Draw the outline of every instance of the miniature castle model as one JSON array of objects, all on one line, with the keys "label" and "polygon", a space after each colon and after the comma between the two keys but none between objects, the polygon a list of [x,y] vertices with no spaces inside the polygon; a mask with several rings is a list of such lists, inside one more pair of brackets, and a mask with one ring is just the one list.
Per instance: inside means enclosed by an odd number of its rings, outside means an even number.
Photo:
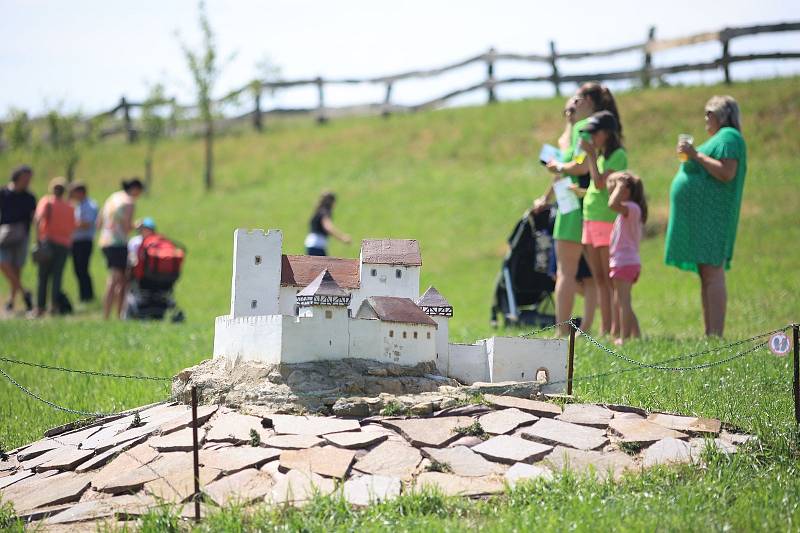
[{"label": "miniature castle model", "polygon": [[567,342],[559,339],[529,339],[517,337],[494,337],[471,344],[449,344],[449,321],[453,315],[453,306],[432,286],[419,296],[421,254],[416,240],[368,239],[362,241],[360,259],[352,259],[282,254],[282,233],[278,230],[236,230],[234,234],[234,253],[230,315],[217,317],[215,324],[214,356],[271,363],[293,363],[350,358],[362,358],[411,366],[423,362],[434,362],[440,373],[468,384],[475,382],[530,381],[557,382],[542,387],[545,392],[562,392],[566,376]]}]

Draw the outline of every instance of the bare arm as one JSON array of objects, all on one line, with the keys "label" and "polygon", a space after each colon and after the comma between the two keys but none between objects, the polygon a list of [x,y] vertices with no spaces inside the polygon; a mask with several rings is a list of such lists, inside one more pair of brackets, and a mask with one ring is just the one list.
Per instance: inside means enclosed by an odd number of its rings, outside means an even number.
[{"label": "bare arm", "polygon": [[574,161],[563,163],[553,161],[549,162],[546,166],[548,170],[554,173],[561,173],[573,176],[580,176],[589,172],[588,158],[582,163],[578,163]]},{"label": "bare arm", "polygon": [[123,229],[126,235],[133,230],[133,221],[134,207],[135,206],[131,205],[126,206],[124,218],[122,224]]},{"label": "bare arm", "polygon": [[628,216],[629,210],[627,206],[623,203],[622,199],[622,195],[623,187],[615,186],[612,190],[609,198],[608,207],[614,211],[621,214],[626,217]]},{"label": "bare arm", "polygon": [[325,231],[332,235],[339,240],[347,244],[351,242],[350,236],[342,232],[336,228],[332,221],[330,217],[324,215],[321,220],[322,227],[326,230]]},{"label": "bare arm", "polygon": [[718,180],[724,182],[730,182],[735,178],[738,168],[738,160],[734,159],[725,159],[717,160],[705,154],[697,152],[693,146],[687,143],[682,143],[678,145],[677,152],[685,154],[698,163],[713,177]]}]

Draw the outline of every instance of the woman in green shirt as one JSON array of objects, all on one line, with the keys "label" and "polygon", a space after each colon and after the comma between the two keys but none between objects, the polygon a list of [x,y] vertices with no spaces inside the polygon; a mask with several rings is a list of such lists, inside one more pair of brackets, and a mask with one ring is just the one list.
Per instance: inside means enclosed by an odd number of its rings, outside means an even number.
[{"label": "woman in green shirt", "polygon": [[[579,289],[578,278],[582,281],[584,300],[584,315],[581,322],[582,329],[589,331],[592,325],[597,299],[597,291],[591,277],[585,274],[581,277],[583,249],[581,244],[583,219],[582,208],[566,214],[557,213],[553,236],[555,241],[557,268],[555,293],[556,307],[556,322],[561,323],[572,317],[575,295]],[[583,178],[589,174],[589,163],[584,159],[576,161],[579,139],[579,132],[584,126],[589,116],[598,111],[607,110],[619,118],[615,99],[608,88],[597,83],[585,83],[579,87],[576,93],[567,103],[564,111],[569,123],[562,137],[565,142],[562,147],[562,161],[549,161],[546,168],[554,174],[554,181],[568,175],[577,187],[581,185]],[[538,211],[553,202],[553,191],[551,185],[544,195],[534,201],[534,210]],[[569,334],[569,326],[559,326],[559,334],[564,336]]]},{"label": "woman in green shirt", "polygon": [[680,143],[677,148],[678,154],[685,158],[672,182],[670,197],[670,213],[665,245],[665,263],[681,269],[699,273],[706,336],[719,336],[723,335],[727,298],[725,270],[729,269],[733,255],[747,164],[746,146],[741,133],[740,114],[737,102],[731,96],[713,96],[705,106],[705,128],[711,137],[696,149],[690,143]]},{"label": "woman in green shirt", "polygon": [[609,194],[606,185],[607,178],[610,174],[627,169],[627,155],[621,143],[620,130],[617,120],[613,114],[607,111],[601,111],[591,116],[581,131],[591,136],[591,141],[582,138],[581,147],[587,152],[591,180],[583,201],[583,221],[582,242],[592,275],[597,288],[602,320],[601,333],[620,336],[619,324],[616,324],[611,309],[611,281],[609,275],[609,249],[611,233],[617,213],[609,207]]}]

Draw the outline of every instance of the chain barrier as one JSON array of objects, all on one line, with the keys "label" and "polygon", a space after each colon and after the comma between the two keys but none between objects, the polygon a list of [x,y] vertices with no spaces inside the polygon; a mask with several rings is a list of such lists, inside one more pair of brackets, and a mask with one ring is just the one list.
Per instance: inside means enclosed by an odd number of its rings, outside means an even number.
[{"label": "chain barrier", "polygon": [[519,335],[519,337],[528,338],[533,337],[547,331],[550,331],[564,325],[570,325],[574,324],[572,320],[568,318],[568,320],[563,321],[540,329],[525,333]]},{"label": "chain barrier", "polygon": [[172,381],[172,377],[164,377],[120,374],[86,370],[66,368],[67,367],[54,366],[15,359],[0,356],[0,361],[20,365],[28,366],[50,370],[80,374],[92,376],[109,377],[123,379],[145,380],[156,381]]}]

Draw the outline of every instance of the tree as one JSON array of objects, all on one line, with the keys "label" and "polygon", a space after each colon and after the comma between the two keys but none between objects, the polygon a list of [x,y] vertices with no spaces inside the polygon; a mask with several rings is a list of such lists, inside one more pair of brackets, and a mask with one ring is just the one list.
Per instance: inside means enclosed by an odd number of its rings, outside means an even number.
[{"label": "tree", "polygon": [[193,51],[185,42],[180,41],[181,47],[194,82],[197,95],[197,105],[200,117],[204,125],[205,153],[205,167],[204,182],[207,191],[213,187],[213,173],[214,103],[212,99],[213,91],[218,80],[222,69],[218,61],[216,47],[215,36],[210,25],[206,9],[205,2],[201,0],[198,5],[198,19],[202,37],[202,45],[197,51]]},{"label": "tree", "polygon": [[65,173],[67,181],[72,182],[74,177],[75,168],[80,159],[80,147],[77,132],[77,128],[80,121],[80,116],[76,113],[62,113],[57,109],[53,109],[47,113],[46,118],[49,133],[48,140],[51,147],[59,157],[65,166]]},{"label": "tree", "polygon": [[158,143],[165,135],[167,124],[167,120],[157,110],[167,102],[164,95],[164,89],[162,84],[157,84],[152,86],[146,99],[143,103],[141,116],[143,133],[146,142],[145,153],[145,176],[146,190],[150,190],[152,179],[152,167],[155,150]]},{"label": "tree", "polygon": [[30,142],[32,132],[32,128],[27,113],[21,109],[12,108],[9,112],[8,124],[7,127],[8,131],[7,135],[9,144],[12,149],[22,149],[27,147]]}]

